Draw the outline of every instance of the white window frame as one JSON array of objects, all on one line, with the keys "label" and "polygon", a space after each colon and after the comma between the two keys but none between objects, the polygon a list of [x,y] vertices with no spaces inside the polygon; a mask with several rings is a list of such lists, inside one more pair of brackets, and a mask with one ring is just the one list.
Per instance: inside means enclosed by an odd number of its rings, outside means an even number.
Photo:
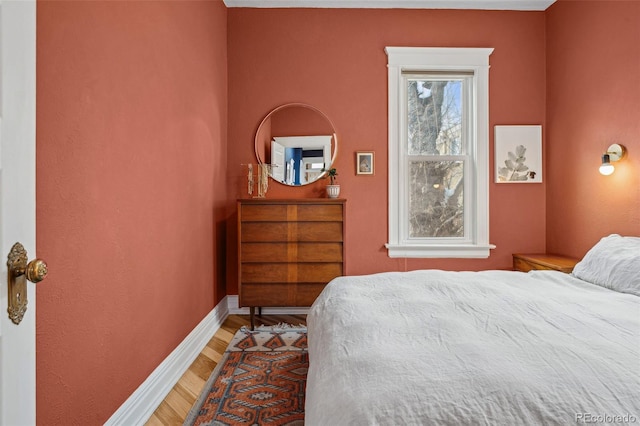
[{"label": "white window frame", "polygon": [[[386,47],[388,62],[389,192],[389,241],[386,245],[389,257],[396,258],[487,258],[495,246],[489,243],[489,126],[488,113],[489,109],[488,88],[489,57],[494,48],[440,48],[418,47]],[[471,139],[470,154],[471,160],[465,169],[464,207],[465,211],[465,238],[408,238],[408,162],[403,140],[404,134],[402,113],[406,115],[405,88],[406,81],[402,72],[432,72],[471,73],[470,101],[472,112],[467,130]]]}]

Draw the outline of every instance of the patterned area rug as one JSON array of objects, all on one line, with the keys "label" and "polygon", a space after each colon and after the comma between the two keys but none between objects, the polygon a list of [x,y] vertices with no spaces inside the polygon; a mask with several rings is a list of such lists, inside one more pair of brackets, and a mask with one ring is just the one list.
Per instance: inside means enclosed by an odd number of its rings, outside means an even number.
[{"label": "patterned area rug", "polygon": [[238,331],[227,348],[222,358],[208,380],[203,391],[185,420],[184,425],[237,425],[241,424],[256,425],[304,425],[304,413],[305,389],[308,365],[307,340],[306,328],[296,328],[288,326],[273,326],[252,331],[244,327]]}]

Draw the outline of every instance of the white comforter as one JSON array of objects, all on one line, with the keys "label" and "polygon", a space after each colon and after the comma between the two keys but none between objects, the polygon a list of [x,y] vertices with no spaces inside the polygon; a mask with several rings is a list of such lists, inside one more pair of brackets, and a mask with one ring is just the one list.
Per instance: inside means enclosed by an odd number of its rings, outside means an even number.
[{"label": "white comforter", "polygon": [[470,272],[415,271],[337,278],[328,285],[313,305],[307,318],[310,362],[306,392],[305,423],[311,425],[449,425],[472,424],[511,425],[562,425],[600,421],[607,423],[640,423],[640,297],[619,293],[581,281],[569,275],[551,271],[535,271],[528,273],[501,271]]}]

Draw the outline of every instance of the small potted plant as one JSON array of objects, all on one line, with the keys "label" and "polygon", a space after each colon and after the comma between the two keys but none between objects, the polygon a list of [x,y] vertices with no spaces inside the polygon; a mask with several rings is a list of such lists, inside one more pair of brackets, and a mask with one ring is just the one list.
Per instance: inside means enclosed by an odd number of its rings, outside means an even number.
[{"label": "small potted plant", "polygon": [[330,184],[326,186],[327,194],[329,198],[338,198],[340,191],[340,185],[335,183],[336,178],[338,174],[336,168],[330,168],[327,172],[326,176],[328,176],[330,180]]}]

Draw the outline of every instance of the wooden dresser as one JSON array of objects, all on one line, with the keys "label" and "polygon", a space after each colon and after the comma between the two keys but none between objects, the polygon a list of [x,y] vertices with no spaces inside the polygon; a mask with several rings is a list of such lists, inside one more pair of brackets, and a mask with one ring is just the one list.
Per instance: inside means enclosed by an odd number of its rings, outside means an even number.
[{"label": "wooden dresser", "polygon": [[255,307],[309,307],[329,281],[344,274],[345,266],[345,199],[319,199],[238,199],[238,259],[239,281],[239,307],[250,307],[252,327]]},{"label": "wooden dresser", "polygon": [[566,273],[571,273],[578,260],[564,256],[551,254],[513,254],[513,268],[517,271],[527,272],[531,270],[555,270]]}]

